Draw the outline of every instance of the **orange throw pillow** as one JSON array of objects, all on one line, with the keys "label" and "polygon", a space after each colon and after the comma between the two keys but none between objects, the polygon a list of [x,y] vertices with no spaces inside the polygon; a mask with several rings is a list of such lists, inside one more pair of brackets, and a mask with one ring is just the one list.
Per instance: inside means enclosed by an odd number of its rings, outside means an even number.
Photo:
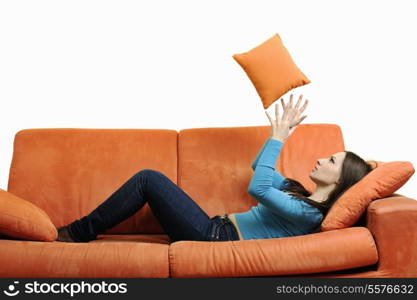
[{"label": "orange throw pillow", "polygon": [[384,198],[391,195],[397,190],[404,185],[415,172],[413,165],[409,162],[405,161],[383,162],[377,162],[373,161],[373,170],[342,194],[332,206],[321,224],[321,230],[326,231],[350,227],[356,223],[367,208],[371,201],[378,199]]},{"label": "orange throw pillow", "polygon": [[252,82],[263,103],[263,107],[266,109],[279,98],[290,90],[303,85],[310,83],[310,81],[294,63],[288,51],[283,44],[278,34],[275,34],[269,39],[247,52],[233,55],[233,57],[240,65],[244,70],[249,78]]},{"label": "orange throw pillow", "polygon": [[20,239],[39,241],[55,241],[58,235],[56,228],[47,214],[43,210],[32,203],[2,189],[0,189],[0,234]]}]

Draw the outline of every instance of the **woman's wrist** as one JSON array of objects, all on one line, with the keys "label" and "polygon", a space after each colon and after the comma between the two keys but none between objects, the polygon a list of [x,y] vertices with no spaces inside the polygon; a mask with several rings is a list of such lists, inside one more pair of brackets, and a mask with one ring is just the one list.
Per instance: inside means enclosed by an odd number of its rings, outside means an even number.
[{"label": "woman's wrist", "polygon": [[274,139],[279,141],[283,143],[285,142],[285,139],[283,137],[277,136],[271,136],[271,139]]}]

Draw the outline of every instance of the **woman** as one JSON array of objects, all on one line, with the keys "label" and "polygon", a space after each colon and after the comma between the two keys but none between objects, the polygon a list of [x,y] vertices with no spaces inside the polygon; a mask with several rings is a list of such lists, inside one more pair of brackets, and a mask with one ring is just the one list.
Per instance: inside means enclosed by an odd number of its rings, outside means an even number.
[{"label": "woman", "polygon": [[58,229],[58,241],[69,242],[88,242],[95,239],[97,235],[114,226],[134,214],[147,203],[172,242],[181,240],[214,241],[242,240],[291,236],[311,233],[316,231],[329,208],[342,193],[368,173],[372,169],[365,161],[350,151],[336,153],[327,159],[318,159],[318,163],[309,176],[317,185],[316,191],[311,195],[299,182],[284,177],[275,170],[275,163],[284,142],[296,127],[306,116],[300,117],[307,105],[308,99],[300,109],[301,95],[295,107],[292,106],[292,93],[288,104],[284,105],[283,98],[281,102],[284,110],[281,120],[278,114],[278,105],[275,106],[276,120],[272,120],[266,111],[271,124],[271,136],[257,156],[253,165],[254,173],[247,191],[260,203],[246,212],[220,216],[210,217],[181,189],[167,177],[158,171],[145,169],[135,174],[108,198],[88,215]]},{"label": "woman", "polygon": [[292,94],[288,105],[284,105],[282,98],[281,101],[284,112],[280,121],[276,104],[276,118],[274,122],[266,111],[271,124],[272,131],[271,138],[267,140],[252,166],[255,172],[249,185],[248,191],[260,204],[243,213],[236,213],[230,216],[237,223],[241,239],[254,239],[280,237],[301,235],[320,231],[321,222],[334,202],[348,189],[371,171],[372,167],[365,161],[354,153],[349,151],[338,152],[325,159],[318,159],[317,164],[310,173],[309,177],[316,185],[316,189],[313,194],[308,191],[296,180],[284,177],[274,170],[277,157],[285,141],[295,128],[305,117],[298,118],[308,104],[307,99],[302,109],[298,109],[302,96],[301,95],[295,107],[292,109]]}]

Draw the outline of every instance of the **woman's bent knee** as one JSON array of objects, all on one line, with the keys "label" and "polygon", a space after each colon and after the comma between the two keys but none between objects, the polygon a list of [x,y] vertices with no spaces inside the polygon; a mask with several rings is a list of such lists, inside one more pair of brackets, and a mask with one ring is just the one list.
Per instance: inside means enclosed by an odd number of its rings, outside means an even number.
[{"label": "woman's bent knee", "polygon": [[156,170],[150,169],[143,169],[135,174],[138,176],[147,176],[162,175],[162,173]]}]

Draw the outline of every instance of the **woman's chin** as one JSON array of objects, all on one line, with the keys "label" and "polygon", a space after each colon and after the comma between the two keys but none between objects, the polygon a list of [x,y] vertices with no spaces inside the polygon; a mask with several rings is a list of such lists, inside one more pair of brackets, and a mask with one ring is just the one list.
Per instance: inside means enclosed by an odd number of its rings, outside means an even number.
[{"label": "woman's chin", "polygon": [[313,170],[311,173],[310,171],[309,177],[311,180],[315,182],[315,178],[313,172],[314,174]]}]

